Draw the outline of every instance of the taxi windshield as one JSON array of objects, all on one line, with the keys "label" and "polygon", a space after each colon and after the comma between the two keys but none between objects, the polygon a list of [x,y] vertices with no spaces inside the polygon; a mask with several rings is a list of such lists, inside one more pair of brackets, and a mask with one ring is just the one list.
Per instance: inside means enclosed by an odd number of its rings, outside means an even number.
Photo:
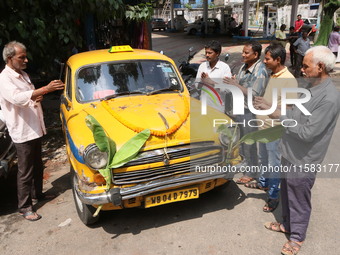
[{"label": "taxi windshield", "polygon": [[173,66],[169,62],[157,60],[136,60],[132,61],[117,62],[101,63],[95,65],[83,67],[78,71],[76,79],[76,94],[78,102],[85,102],[103,99],[112,97],[116,97],[120,95],[135,94],[149,94],[155,91],[167,91],[167,93],[171,93],[171,91],[181,91],[183,90],[182,86]]}]

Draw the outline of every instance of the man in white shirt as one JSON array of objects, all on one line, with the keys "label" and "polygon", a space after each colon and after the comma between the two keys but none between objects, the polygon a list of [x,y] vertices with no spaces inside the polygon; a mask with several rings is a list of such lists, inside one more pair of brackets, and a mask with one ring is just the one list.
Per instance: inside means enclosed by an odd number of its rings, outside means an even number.
[{"label": "man in white shirt", "polygon": [[3,52],[3,58],[6,63],[6,68],[0,73],[0,103],[9,133],[13,141],[17,151],[18,161],[17,187],[18,191],[18,205],[19,213],[26,219],[32,221],[40,220],[41,216],[34,211],[32,205],[32,199],[41,199],[45,196],[42,192],[43,172],[43,165],[41,155],[41,138],[46,132],[43,118],[43,114],[40,102],[42,101],[44,95],[50,92],[63,89],[64,85],[60,80],[51,82],[42,88],[36,89],[30,80],[29,76],[23,71],[27,66],[28,61],[26,51],[26,47],[21,43],[13,41],[5,45]]},{"label": "man in white shirt", "polygon": [[229,65],[219,60],[222,48],[220,43],[216,41],[211,41],[205,47],[205,54],[207,61],[202,63],[199,67],[196,78],[196,82],[198,82],[198,87],[201,91],[201,98],[206,96],[207,100],[207,104],[224,113],[224,101],[225,91],[221,86],[223,83],[223,78],[227,77],[231,77],[231,71]]}]

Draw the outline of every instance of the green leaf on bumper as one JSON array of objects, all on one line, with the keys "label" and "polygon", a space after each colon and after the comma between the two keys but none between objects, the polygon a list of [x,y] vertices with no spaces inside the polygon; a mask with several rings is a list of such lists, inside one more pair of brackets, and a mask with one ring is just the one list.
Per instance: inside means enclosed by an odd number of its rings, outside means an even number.
[{"label": "green leaf on bumper", "polygon": [[116,145],[114,141],[106,135],[105,131],[99,123],[93,116],[89,115],[85,118],[85,121],[87,125],[90,129],[92,131],[95,142],[100,151],[104,152],[108,152],[108,164],[106,165],[109,165],[114,156],[116,152]]},{"label": "green leaf on bumper", "polygon": [[108,153],[108,161],[107,166],[103,169],[98,170],[104,178],[106,182],[106,187],[107,191],[110,187],[112,178],[112,168],[117,168],[125,164],[135,157],[138,153],[144,144],[148,139],[150,135],[150,130],[146,129],[139,133],[133,137],[128,141],[116,152],[116,144],[111,138],[107,136],[103,128],[97,120],[93,116],[89,115],[85,118],[86,125],[91,129],[95,142],[100,151]]}]

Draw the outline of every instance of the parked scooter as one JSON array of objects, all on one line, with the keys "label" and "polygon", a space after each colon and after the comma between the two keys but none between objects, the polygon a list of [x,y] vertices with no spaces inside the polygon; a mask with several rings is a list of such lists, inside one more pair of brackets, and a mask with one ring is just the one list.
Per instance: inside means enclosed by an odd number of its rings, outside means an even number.
[{"label": "parked scooter", "polygon": [[186,60],[181,61],[179,68],[180,71],[183,79],[189,91],[191,96],[195,98],[199,98],[199,93],[195,86],[194,82],[198,71],[199,65],[200,64],[194,63],[190,63],[194,56],[197,52],[193,52],[193,47],[190,47],[189,50],[188,56]]}]

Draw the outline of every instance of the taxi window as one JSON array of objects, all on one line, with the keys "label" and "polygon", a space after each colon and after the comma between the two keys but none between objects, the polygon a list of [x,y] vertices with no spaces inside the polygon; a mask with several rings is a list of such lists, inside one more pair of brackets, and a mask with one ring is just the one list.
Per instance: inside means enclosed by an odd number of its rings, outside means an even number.
[{"label": "taxi window", "polygon": [[76,90],[76,97],[79,102],[85,102],[102,99],[107,96],[131,93],[138,92],[141,94],[147,94],[153,91],[170,88],[182,91],[182,86],[173,66],[169,62],[154,60],[137,60],[135,61],[127,61],[121,62],[103,63],[93,66],[87,66],[79,70],[77,75]]},{"label": "taxi window", "polygon": [[66,70],[65,79],[64,81],[66,85],[66,94],[69,100],[72,101],[72,90],[71,83],[72,85],[71,80],[71,70],[69,66],[67,66]]}]

